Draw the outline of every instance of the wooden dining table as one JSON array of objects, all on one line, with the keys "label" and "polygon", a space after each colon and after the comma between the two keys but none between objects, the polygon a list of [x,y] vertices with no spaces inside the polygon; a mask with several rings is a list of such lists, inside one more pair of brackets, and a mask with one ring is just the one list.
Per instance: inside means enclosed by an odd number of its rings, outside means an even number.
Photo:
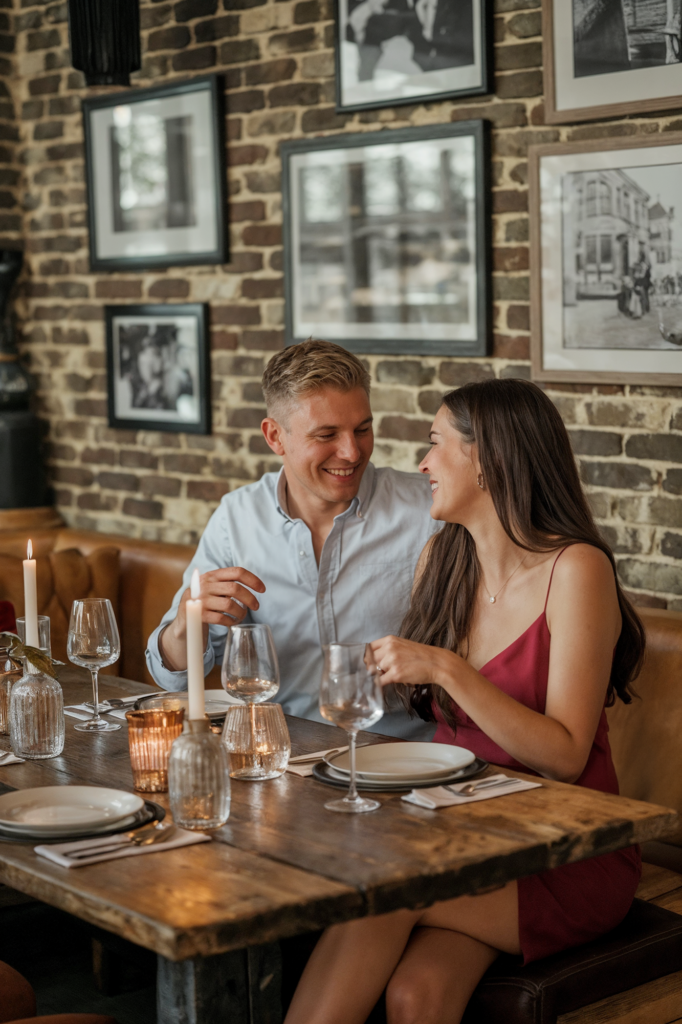
[{"label": "wooden dining table", "polygon": [[[667,835],[676,828],[677,814],[670,809],[543,779],[542,787],[486,801],[432,810],[404,802],[399,793],[379,794],[380,810],[360,815],[333,814],[323,808],[333,791],[315,780],[290,774],[265,782],[232,782],[231,818],[210,842],[67,870],[35,854],[33,844],[0,841],[0,882],[157,953],[157,1024],[276,1024],[281,1021],[279,940],[365,915],[426,906],[435,901],[480,892],[526,875]],[[65,752],[55,759],[0,766],[0,791],[49,785],[88,784],[133,790],[126,729],[98,735],[74,731],[75,719],[67,718]],[[332,726],[288,717],[293,756],[346,743],[345,734]],[[80,669],[60,669],[66,705],[90,699],[89,679]],[[101,697],[124,697],[152,690],[150,686],[110,676],[101,676]],[[386,739],[366,732],[360,742],[382,742]],[[149,796],[168,809],[167,793]],[[0,737],[0,748],[9,749],[8,737]]]}]

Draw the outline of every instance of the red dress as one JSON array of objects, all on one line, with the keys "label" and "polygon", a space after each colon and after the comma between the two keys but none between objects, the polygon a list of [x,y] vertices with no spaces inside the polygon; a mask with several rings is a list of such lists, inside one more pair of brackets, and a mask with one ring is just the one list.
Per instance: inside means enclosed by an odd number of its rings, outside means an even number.
[{"label": "red dress", "polygon": [[[631,906],[641,875],[641,859],[638,846],[625,849],[518,879],[518,894],[520,941],[524,964],[596,938],[620,923]],[[522,635],[480,669],[482,675],[520,703],[542,714],[545,710],[549,668],[550,635],[546,619],[544,612]],[[457,735],[440,719],[433,741],[463,746],[485,760],[531,774],[537,774],[510,756],[487,736],[461,709],[457,709]],[[576,785],[618,795],[618,784],[610,751],[606,714],[602,712],[587,764]]]}]

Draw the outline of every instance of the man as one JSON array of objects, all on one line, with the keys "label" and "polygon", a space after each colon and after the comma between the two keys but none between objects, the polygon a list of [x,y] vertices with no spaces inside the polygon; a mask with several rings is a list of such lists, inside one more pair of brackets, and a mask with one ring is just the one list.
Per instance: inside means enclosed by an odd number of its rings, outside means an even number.
[{"label": "man", "polygon": [[[428,478],[375,467],[369,462],[373,447],[368,373],[357,358],[335,344],[313,340],[286,349],[270,360],[262,381],[268,412],[261,426],[268,445],[283,460],[283,468],[225,496],[208,524],[172,606],[148,641],[147,664],[158,684],[169,691],[186,689],[186,605],[190,576],[196,567],[201,575],[205,648],[204,673],[222,660],[228,626],[245,619],[270,625],[280,662],[281,682],[278,698],[287,713],[320,721],[318,695],[323,663],[321,645],[333,642],[369,641],[397,631],[408,605],[416,562],[426,541],[440,527],[429,516],[431,498]],[[395,706],[375,728],[395,736],[428,738],[433,729]]]}]

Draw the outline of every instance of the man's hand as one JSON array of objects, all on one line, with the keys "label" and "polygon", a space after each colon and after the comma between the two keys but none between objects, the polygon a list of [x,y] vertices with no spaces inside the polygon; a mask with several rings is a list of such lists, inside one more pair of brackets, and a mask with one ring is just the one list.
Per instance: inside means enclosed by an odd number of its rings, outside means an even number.
[{"label": "man's hand", "polygon": [[[252,591],[263,593],[266,589],[264,583],[252,573],[242,567],[231,567],[211,571],[200,576],[204,646],[207,642],[209,624],[218,624],[228,626],[241,622],[249,610],[256,611],[260,604]],[[164,664],[172,670],[177,671],[186,668],[186,604],[191,595],[189,588],[183,592],[175,619],[162,632],[159,638],[159,648]]]}]

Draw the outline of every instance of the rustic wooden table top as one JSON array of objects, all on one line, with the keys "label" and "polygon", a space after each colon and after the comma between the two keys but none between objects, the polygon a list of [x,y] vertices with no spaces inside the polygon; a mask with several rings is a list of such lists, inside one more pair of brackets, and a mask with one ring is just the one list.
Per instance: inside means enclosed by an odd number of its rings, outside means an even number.
[{"label": "rustic wooden table top", "polygon": [[[0,842],[0,881],[175,960],[218,953],[322,927],[334,922],[470,893],[532,873],[666,835],[676,827],[676,813],[670,809],[544,780],[543,787],[499,799],[432,811],[402,802],[397,794],[380,795],[381,809],[368,815],[335,815],[322,808],[332,791],[315,780],[289,775],[263,783],[233,782],[231,818],[212,843],[68,870],[36,856],[32,845]],[[0,766],[0,784],[17,789],[50,784],[97,784],[133,790],[126,729],[96,737],[74,731],[74,719],[67,718],[65,752],[55,760]],[[345,735],[334,727],[289,718],[293,755],[343,744]],[[79,670],[61,670],[66,704],[89,699],[89,682]],[[101,697],[124,696],[152,689],[138,683],[102,676]],[[167,793],[150,796],[168,808]],[[9,748],[8,737],[1,737],[0,747]],[[365,733],[363,741],[381,741]]]}]

